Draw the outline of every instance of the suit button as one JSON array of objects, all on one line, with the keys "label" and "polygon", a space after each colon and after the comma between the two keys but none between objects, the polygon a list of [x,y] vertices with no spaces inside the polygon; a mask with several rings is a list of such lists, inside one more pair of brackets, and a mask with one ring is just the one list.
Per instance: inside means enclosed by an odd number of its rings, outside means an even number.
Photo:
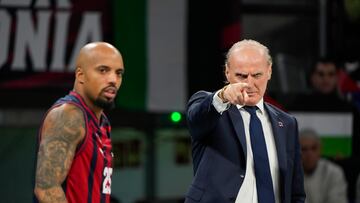
[{"label": "suit button", "polygon": [[242,174],[239,176],[242,178],[244,178],[244,175]]}]

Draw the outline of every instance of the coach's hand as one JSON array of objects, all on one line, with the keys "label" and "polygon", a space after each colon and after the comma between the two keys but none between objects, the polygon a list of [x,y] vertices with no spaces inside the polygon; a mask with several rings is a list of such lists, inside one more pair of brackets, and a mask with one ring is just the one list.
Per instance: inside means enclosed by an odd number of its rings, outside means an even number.
[{"label": "coach's hand", "polygon": [[245,105],[247,102],[249,98],[249,97],[246,91],[248,85],[249,84],[240,82],[238,83],[228,84],[221,89],[218,95],[222,100],[224,103],[228,102],[235,105],[239,104],[240,105]]}]

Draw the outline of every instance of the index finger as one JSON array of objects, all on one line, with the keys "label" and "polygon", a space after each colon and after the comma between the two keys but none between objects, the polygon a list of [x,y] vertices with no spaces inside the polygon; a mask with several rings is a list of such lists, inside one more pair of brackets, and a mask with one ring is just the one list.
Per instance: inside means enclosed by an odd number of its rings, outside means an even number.
[{"label": "index finger", "polygon": [[238,82],[240,83],[237,83],[235,84],[238,89],[239,87],[241,92],[242,91],[249,86],[248,83]]}]

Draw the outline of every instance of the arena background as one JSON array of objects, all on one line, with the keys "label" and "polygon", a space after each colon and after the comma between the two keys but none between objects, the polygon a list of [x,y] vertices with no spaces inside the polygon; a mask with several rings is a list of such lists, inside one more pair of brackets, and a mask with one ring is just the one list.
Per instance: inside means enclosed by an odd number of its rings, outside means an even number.
[{"label": "arena background", "polygon": [[[58,98],[66,94],[72,88],[74,76],[74,60],[79,49],[89,41],[106,41],[114,44],[123,54],[125,66],[124,80],[117,99],[117,108],[108,114],[114,129],[112,133],[115,157],[115,170],[113,176],[112,196],[123,203],[146,202],[182,202],[193,175],[192,171],[190,138],[186,126],[184,115],[187,99],[195,92],[201,89],[215,91],[223,86],[223,63],[226,50],[239,39],[250,38],[260,41],[270,48],[274,62],[273,77],[269,85],[268,95],[271,100],[297,117],[300,128],[316,127],[324,142],[323,155],[331,159],[342,157],[339,163],[345,169],[349,183],[349,198],[354,200],[354,182],[359,172],[359,121],[351,111],[314,111],[300,110],[286,109],[286,103],[295,96],[310,91],[306,77],[313,61],[319,56],[333,56],[353,66],[360,59],[358,49],[360,42],[359,1],[321,0],[271,0],[216,1],[148,0],[127,1],[65,0],[0,0],[0,7],[0,192],[1,202],[31,202],[34,170],[35,144],[38,129],[45,111]],[[348,77],[358,85],[360,67],[348,70]],[[183,118],[177,122],[170,119],[171,113],[177,111]],[[359,92],[356,88],[344,92],[350,97]]]}]

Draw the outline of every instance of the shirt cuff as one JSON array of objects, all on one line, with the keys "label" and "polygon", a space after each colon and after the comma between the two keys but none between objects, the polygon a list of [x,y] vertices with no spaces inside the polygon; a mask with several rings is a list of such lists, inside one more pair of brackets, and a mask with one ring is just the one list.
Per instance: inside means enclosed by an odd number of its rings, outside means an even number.
[{"label": "shirt cuff", "polygon": [[229,102],[223,103],[222,99],[218,96],[218,95],[221,90],[220,90],[216,92],[213,97],[212,104],[214,106],[218,113],[222,114],[225,111],[230,107],[230,103]]}]

